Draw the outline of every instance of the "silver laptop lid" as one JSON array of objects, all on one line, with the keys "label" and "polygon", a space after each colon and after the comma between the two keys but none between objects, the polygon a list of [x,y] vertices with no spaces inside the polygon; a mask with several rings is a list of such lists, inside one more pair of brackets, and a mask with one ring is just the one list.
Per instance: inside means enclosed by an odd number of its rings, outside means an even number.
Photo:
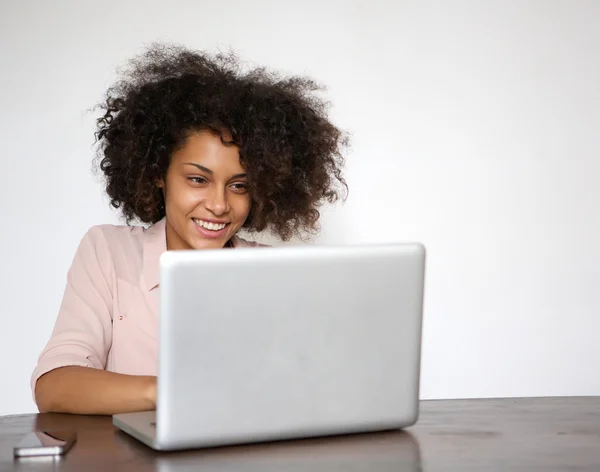
[{"label": "silver laptop lid", "polygon": [[163,448],[194,447],[403,427],[417,421],[425,250],[418,244],[348,247],[325,247],[321,246],[199,251],[168,251],[161,256],[159,343],[159,368],[156,442]]}]

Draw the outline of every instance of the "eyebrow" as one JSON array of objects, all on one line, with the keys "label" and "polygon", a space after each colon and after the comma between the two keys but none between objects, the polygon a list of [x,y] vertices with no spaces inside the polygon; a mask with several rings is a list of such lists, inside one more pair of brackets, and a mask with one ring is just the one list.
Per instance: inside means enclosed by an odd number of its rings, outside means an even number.
[{"label": "eyebrow", "polygon": [[[189,162],[184,164],[189,165],[191,165],[206,173],[210,175],[214,175],[214,171],[210,169],[199,164]],[[231,177],[231,179],[246,177],[248,175],[245,173],[239,173],[241,174],[236,174]]]}]

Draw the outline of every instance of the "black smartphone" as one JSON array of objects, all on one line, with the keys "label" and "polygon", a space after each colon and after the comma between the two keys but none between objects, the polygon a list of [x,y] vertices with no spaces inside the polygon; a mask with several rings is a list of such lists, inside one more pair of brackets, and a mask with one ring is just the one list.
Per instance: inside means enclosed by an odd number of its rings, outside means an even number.
[{"label": "black smartphone", "polygon": [[55,455],[64,455],[72,446],[76,440],[76,433],[68,431],[37,431],[28,434],[14,447],[13,451],[15,457],[29,457]]}]

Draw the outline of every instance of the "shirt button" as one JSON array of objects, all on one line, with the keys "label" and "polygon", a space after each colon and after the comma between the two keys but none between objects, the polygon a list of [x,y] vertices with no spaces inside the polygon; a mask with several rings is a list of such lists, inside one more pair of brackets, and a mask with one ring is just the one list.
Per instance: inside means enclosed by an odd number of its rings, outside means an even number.
[{"label": "shirt button", "polygon": [[119,318],[119,320],[123,320],[123,315],[120,315]]}]

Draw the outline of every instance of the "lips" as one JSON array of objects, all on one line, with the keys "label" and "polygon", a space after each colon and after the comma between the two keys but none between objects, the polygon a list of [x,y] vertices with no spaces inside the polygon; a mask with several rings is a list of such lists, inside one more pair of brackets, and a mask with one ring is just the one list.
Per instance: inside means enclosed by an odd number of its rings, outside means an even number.
[{"label": "lips", "polygon": [[194,227],[199,234],[201,236],[206,239],[219,239],[225,236],[228,231],[229,222],[215,222],[203,220],[201,219],[193,218]]},{"label": "lips", "polygon": [[206,229],[210,231],[219,231],[224,229],[229,223],[225,222],[219,222],[211,221],[195,218],[193,218],[193,220],[197,226]]}]

